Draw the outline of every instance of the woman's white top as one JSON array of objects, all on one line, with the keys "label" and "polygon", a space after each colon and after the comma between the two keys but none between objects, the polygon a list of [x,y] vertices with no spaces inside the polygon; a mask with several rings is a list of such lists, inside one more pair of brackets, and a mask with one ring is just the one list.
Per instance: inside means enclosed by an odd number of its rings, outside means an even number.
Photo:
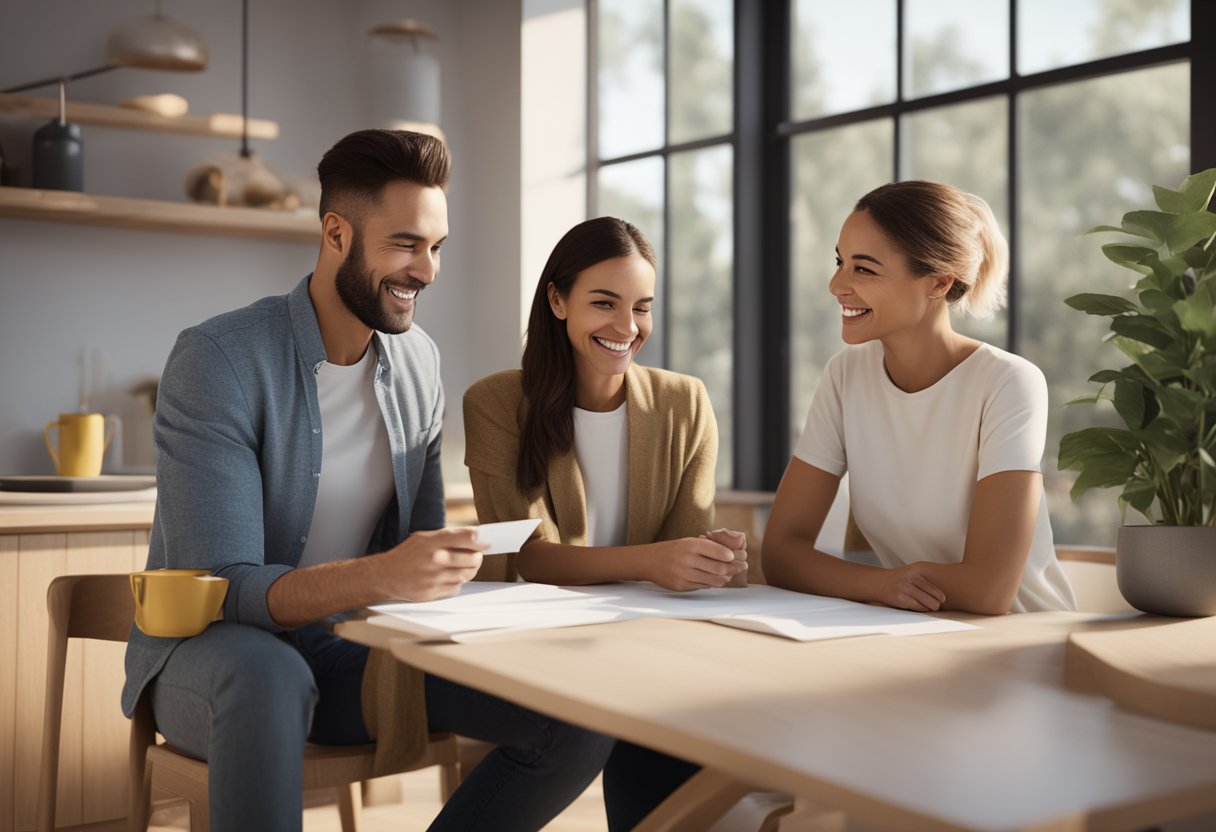
[{"label": "woman's white top", "polygon": [[317,369],[316,378],[322,427],[322,462],[314,513],[299,567],[359,556],[365,553],[372,534],[395,492],[392,457],[383,416],[375,397],[374,380],[377,361],[375,349],[369,346],[361,360],[354,365],[344,366],[323,362]]},{"label": "woman's white top", "polygon": [[[884,567],[895,567],[919,561],[959,563],[962,559],[976,482],[996,473],[1011,470],[1041,472],[1048,412],[1047,386],[1041,371],[1027,360],[984,343],[932,387],[911,394],[898,389],[886,373],[882,343],[874,341],[844,349],[828,362],[815,394],[794,456],[835,476],[849,472],[849,497],[853,515]],[[1072,590],[1055,556],[1045,494],[1041,496],[1036,525],[1021,584],[1012,608],[1015,612],[1076,609]]]},{"label": "woman's white top", "polygon": [[574,408],[574,435],[576,459],[581,473],[586,497],[588,541],[589,546],[624,546],[627,540],[628,482],[628,429],[626,404],[610,412],[596,412]]}]

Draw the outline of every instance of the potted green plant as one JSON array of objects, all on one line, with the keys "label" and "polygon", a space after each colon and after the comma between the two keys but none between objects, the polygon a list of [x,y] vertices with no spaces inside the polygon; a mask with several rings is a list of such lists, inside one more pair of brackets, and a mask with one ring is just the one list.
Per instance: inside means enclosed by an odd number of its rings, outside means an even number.
[{"label": "potted green plant", "polygon": [[[1120,232],[1136,239],[1102,245],[1106,258],[1139,274],[1129,297],[1088,293],[1066,299],[1072,309],[1111,318],[1109,340],[1130,363],[1118,369],[1102,369],[1088,379],[1102,386],[1096,394],[1069,403],[1110,401],[1125,427],[1090,427],[1063,436],[1059,451],[1059,468],[1080,471],[1071,493],[1074,500],[1091,488],[1120,487],[1119,503],[1125,522],[1118,531],[1116,562],[1119,589],[1130,604],[1149,613],[1196,616],[1216,614],[1216,214],[1207,211],[1216,185],[1216,167],[1188,177],[1177,190],[1153,186],[1157,209],[1125,213],[1120,227],[1100,226],[1086,233]],[[1147,517],[1154,525],[1126,525],[1128,505]]]}]

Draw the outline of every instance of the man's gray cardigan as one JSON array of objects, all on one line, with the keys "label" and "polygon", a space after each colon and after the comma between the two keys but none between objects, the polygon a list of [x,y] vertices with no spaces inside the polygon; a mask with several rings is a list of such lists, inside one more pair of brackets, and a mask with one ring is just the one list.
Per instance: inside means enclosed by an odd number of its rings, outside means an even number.
[{"label": "man's gray cardigan", "polygon": [[[181,333],[169,357],[160,384],[154,425],[158,493],[147,568],[203,568],[230,580],[223,620],[280,632],[268,611],[266,597],[271,583],[298,564],[309,533],[321,474],[322,432],[315,371],[327,358],[308,290],[310,274],[289,295],[266,298],[240,310],[220,315]],[[397,492],[368,544],[367,552],[387,550],[414,531],[441,528],[444,524],[443,489],[439,457],[444,404],[436,345],[417,325],[402,335],[373,335],[376,353],[375,394],[387,426]],[[122,709],[130,717],[142,692],[181,640],[146,636],[134,626],[127,650]]]}]

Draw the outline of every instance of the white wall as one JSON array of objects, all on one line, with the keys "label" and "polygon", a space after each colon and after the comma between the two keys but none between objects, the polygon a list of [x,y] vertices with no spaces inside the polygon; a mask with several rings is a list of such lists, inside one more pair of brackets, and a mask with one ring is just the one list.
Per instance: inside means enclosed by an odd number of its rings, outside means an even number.
[{"label": "white wall", "polygon": [[538,278],[552,248],[569,228],[586,218],[586,54],[587,28],[585,0],[524,0],[522,32],[522,187],[521,334],[526,327],[528,311]]},{"label": "white wall", "polygon": [[[255,151],[285,177],[310,178],[322,153],[344,134],[368,125],[364,78],[366,31],[375,23],[412,16],[439,28],[443,86],[442,121],[455,158],[450,198],[451,244],[445,248],[441,280],[419,307],[418,320],[440,344],[450,405],[445,472],[454,480],[462,479],[459,403],[462,392],[476,378],[499,367],[518,350],[517,323],[500,319],[497,309],[519,307],[519,40],[506,34],[520,26],[519,0],[364,0],[336,3],[319,0],[254,0],[251,11],[250,114],[278,121],[282,134],[276,141],[255,143]],[[315,263],[316,245],[0,219],[0,474],[52,472],[40,435],[43,423],[78,404],[81,353],[87,349],[108,353],[114,389],[159,372],[178,331],[213,314],[290,289]],[[0,0],[0,88],[102,64],[106,36],[114,27],[149,13],[151,1]],[[203,3],[166,0],[163,10],[201,32],[211,47],[211,64],[203,74],[184,74],[122,69],[73,84],[72,97],[109,104],[142,93],[175,92],[188,98],[193,113],[239,112],[240,0]],[[215,154],[236,152],[238,141],[85,127],[85,189],[94,193],[178,200],[186,170]],[[0,143],[28,177],[30,136],[41,122],[0,118]]]}]

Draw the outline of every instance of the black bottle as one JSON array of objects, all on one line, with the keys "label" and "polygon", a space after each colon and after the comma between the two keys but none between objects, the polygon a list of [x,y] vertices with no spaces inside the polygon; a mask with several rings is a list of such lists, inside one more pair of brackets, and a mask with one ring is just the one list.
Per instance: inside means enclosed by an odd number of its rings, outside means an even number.
[{"label": "black bottle", "polygon": [[78,125],[65,121],[65,85],[61,80],[59,116],[35,132],[34,136],[32,160],[32,184],[34,188],[45,189],[83,191],[83,146],[81,130]]}]

